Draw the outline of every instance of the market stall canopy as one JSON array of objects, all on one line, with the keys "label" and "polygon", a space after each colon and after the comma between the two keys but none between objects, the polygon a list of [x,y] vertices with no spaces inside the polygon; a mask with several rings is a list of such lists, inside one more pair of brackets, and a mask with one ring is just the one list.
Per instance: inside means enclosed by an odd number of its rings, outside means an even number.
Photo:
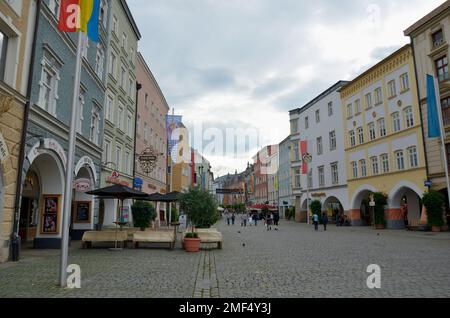
[{"label": "market stall canopy", "polygon": [[265,208],[266,208],[272,211],[277,210],[278,210],[278,208],[274,206],[262,204],[256,204],[258,205],[253,205],[248,207],[248,209],[253,210],[261,210]]},{"label": "market stall canopy", "polygon": [[112,186],[87,192],[85,194],[106,198],[116,198],[122,200],[134,198],[144,198],[148,196],[148,193],[141,192],[125,186],[116,184]]},{"label": "market stall canopy", "polygon": [[178,192],[172,192],[164,195],[159,193],[155,193],[150,195],[148,195],[144,198],[141,199],[145,201],[156,202],[177,202],[180,193]]}]

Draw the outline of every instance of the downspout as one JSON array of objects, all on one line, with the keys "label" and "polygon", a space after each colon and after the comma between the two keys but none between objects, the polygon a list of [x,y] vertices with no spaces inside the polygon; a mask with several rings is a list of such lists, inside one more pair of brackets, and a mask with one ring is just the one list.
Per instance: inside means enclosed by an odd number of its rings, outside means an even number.
[{"label": "downspout", "polygon": [[20,245],[21,240],[18,234],[19,230],[21,197],[22,191],[23,175],[22,171],[24,166],[26,142],[30,110],[31,108],[31,91],[34,72],[35,58],[37,38],[41,6],[42,0],[36,0],[36,15],[35,24],[30,62],[30,70],[28,80],[26,97],[27,101],[25,106],[24,113],[22,132],[21,144],[19,158],[18,170],[14,210],[13,225],[13,231],[11,235],[11,241],[10,248],[11,258],[13,262],[19,261]]},{"label": "downspout", "polygon": [[142,86],[143,85],[137,82],[136,83],[136,103],[135,122],[134,141],[134,151],[133,170],[133,189],[134,187],[134,181],[136,178],[136,157],[138,154],[136,153],[137,147],[137,124],[138,120],[139,98],[139,91],[141,90]]}]

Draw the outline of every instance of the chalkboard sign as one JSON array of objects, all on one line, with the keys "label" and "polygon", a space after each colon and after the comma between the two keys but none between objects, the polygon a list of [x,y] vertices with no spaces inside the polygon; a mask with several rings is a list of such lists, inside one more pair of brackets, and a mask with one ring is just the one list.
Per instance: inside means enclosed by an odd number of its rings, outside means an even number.
[{"label": "chalkboard sign", "polygon": [[76,202],[75,205],[75,210],[73,223],[90,223],[91,219],[91,202]]},{"label": "chalkboard sign", "polygon": [[59,234],[59,223],[60,207],[61,201],[60,203],[61,195],[43,195],[43,205],[41,219],[41,234]]}]

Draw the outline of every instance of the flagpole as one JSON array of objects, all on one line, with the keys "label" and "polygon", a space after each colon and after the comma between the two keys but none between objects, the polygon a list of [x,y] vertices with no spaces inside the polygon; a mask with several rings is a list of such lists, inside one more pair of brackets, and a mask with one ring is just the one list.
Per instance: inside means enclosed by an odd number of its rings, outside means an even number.
[{"label": "flagpole", "polygon": [[81,73],[82,53],[84,32],[78,32],[78,39],[76,63],[74,81],[72,107],[69,140],[69,146],[67,158],[66,175],[66,179],[64,195],[63,223],[62,230],[61,250],[60,271],[60,287],[67,287],[67,272],[68,254],[69,232],[69,222],[71,213],[72,201],[74,164],[74,160],[76,144],[76,124],[78,116],[78,105],[81,77]]},{"label": "flagpole", "polygon": [[448,160],[447,156],[445,140],[445,132],[442,113],[442,109],[440,96],[439,83],[436,78],[436,77],[433,76],[434,83],[436,96],[437,107],[437,111],[439,119],[441,142],[441,148],[443,156],[444,164],[444,168],[446,176],[447,189],[449,204],[449,208],[450,206],[450,185]]}]

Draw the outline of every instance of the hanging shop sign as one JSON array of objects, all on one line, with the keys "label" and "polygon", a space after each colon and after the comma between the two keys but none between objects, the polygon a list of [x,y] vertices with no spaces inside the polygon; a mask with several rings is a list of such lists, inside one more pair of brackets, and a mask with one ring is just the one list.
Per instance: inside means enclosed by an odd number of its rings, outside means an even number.
[{"label": "hanging shop sign", "polygon": [[74,188],[76,192],[87,192],[92,190],[93,188],[93,184],[91,180],[89,179],[81,178],[83,179],[77,179],[74,183]]},{"label": "hanging shop sign", "polygon": [[111,176],[109,176],[106,178],[106,182],[109,183],[113,184],[117,184],[129,187],[130,185],[130,183],[122,180],[121,181],[119,172],[115,171],[114,170],[111,174]]},{"label": "hanging shop sign", "polygon": [[146,149],[138,156],[138,161],[143,172],[148,175],[155,169],[157,162],[157,161],[159,154],[151,147],[150,147]]}]

